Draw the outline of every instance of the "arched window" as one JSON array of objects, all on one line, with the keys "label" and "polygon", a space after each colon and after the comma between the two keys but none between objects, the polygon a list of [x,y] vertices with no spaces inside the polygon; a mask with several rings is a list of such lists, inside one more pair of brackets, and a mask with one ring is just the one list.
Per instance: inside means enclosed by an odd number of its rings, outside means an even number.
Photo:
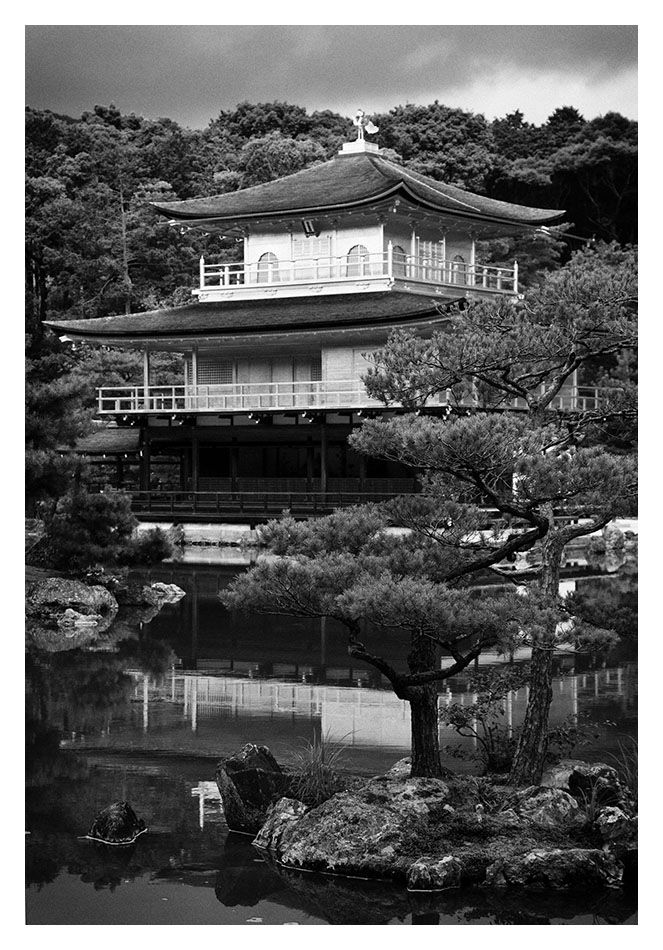
[{"label": "arched window", "polygon": [[258,283],[271,283],[279,281],[279,266],[278,259],[274,253],[270,252],[266,252],[259,258],[257,271],[258,275],[257,279]]},{"label": "arched window", "polygon": [[346,276],[351,277],[366,276],[369,272],[369,254],[367,248],[361,244],[357,244],[350,249],[347,256]]},{"label": "arched window", "polygon": [[392,250],[392,271],[394,277],[407,277],[407,256],[403,247],[398,245],[393,245]]},{"label": "arched window", "polygon": [[461,255],[455,255],[453,259],[451,270],[451,282],[457,284],[463,284],[467,283],[467,268],[464,259]]}]

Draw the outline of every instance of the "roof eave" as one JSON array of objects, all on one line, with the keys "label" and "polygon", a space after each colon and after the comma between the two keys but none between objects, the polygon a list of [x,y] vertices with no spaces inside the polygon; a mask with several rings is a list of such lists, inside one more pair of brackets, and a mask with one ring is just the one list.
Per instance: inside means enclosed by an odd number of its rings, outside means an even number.
[{"label": "roof eave", "polygon": [[546,213],[539,218],[521,219],[469,209],[442,207],[417,195],[405,182],[398,182],[389,188],[366,197],[347,202],[327,205],[318,205],[284,210],[238,213],[226,215],[211,214],[203,215],[186,212],[174,213],[172,208],[152,204],[159,213],[170,218],[173,224],[187,223],[191,227],[216,225],[227,230],[258,220],[276,220],[283,218],[333,214],[347,210],[363,209],[399,197],[404,197],[413,204],[430,211],[468,220],[486,222],[494,225],[519,228],[536,227],[558,220],[566,214],[565,210],[546,209]]}]

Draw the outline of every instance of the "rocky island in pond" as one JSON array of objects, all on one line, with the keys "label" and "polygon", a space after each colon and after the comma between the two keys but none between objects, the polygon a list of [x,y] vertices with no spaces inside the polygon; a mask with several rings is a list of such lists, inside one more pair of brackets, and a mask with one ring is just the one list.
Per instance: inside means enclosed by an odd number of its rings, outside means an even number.
[{"label": "rocky island in pond", "polygon": [[219,763],[216,775],[229,828],[255,836],[253,844],[281,868],[397,882],[414,891],[433,891],[466,885],[522,886],[546,889],[585,887],[634,888],[636,879],[637,819],[632,798],[613,767],[567,759],[545,773],[539,786],[517,789],[489,779],[446,774],[444,778],[411,778],[409,759],[401,760],[386,774],[363,781],[354,780],[320,804],[311,806],[296,797],[297,777],[281,768],[267,748],[248,744],[238,753]]}]

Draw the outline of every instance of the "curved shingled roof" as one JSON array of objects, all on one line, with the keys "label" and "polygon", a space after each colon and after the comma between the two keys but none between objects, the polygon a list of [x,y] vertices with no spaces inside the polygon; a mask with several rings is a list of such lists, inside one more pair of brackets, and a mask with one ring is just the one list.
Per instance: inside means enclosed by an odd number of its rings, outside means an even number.
[{"label": "curved shingled roof", "polygon": [[276,332],[333,330],[392,325],[440,315],[440,307],[428,297],[414,294],[370,293],[330,295],[326,297],[306,297],[228,302],[197,302],[177,307],[134,314],[65,321],[45,321],[51,328],[79,338],[112,340],[135,339],[156,340],[160,338],[204,335],[224,337],[240,334],[262,334]]},{"label": "curved shingled roof", "polygon": [[337,156],[333,159],[277,180],[222,195],[164,203],[154,203],[155,210],[178,221],[204,220],[235,221],[288,214],[306,214],[336,211],[402,195],[415,203],[435,210],[465,217],[487,218],[511,223],[537,225],[557,219],[564,214],[564,210],[531,208],[476,195],[457,187],[434,180],[383,158],[377,153],[358,153]]}]

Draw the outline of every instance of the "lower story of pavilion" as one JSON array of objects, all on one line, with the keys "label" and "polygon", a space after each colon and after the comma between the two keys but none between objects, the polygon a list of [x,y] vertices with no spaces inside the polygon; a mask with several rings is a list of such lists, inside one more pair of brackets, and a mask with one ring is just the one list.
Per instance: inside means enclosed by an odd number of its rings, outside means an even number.
[{"label": "lower story of pavilion", "polygon": [[336,508],[372,500],[376,501],[419,490],[415,472],[398,463],[369,458],[354,451],[348,444],[348,436],[362,421],[356,414],[309,413],[214,417],[178,416],[117,419],[116,423],[100,428],[77,445],[76,451],[83,461],[84,480],[91,488],[103,491],[118,489],[131,492],[134,510],[139,519],[159,521],[184,520],[235,521],[258,523],[287,509],[300,518],[328,512]]}]

